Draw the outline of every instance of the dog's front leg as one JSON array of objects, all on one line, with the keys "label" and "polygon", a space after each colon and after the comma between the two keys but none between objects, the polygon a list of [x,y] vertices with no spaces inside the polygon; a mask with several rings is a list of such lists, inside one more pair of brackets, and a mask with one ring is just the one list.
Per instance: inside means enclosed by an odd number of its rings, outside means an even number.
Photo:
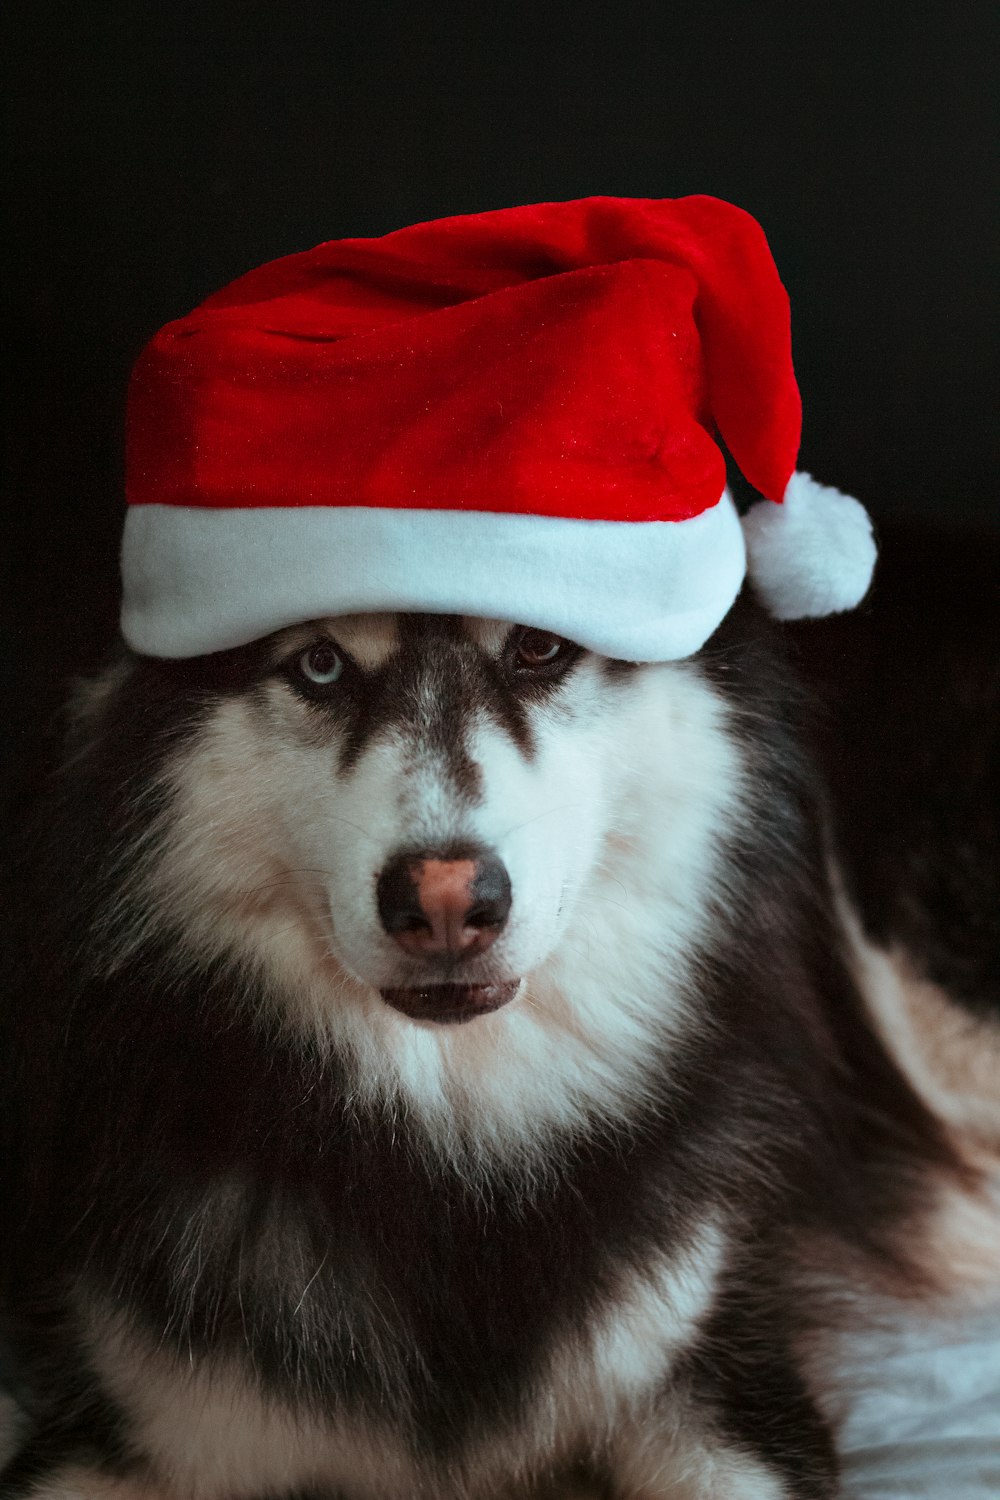
[{"label": "dog's front leg", "polygon": [[[721,1402],[671,1401],[663,1411],[653,1409],[617,1435],[611,1456],[611,1493],[619,1500],[833,1500],[839,1490],[833,1445],[827,1426],[807,1396],[767,1408],[759,1386],[751,1391],[746,1409],[738,1410]],[[754,1375],[749,1369],[744,1376],[749,1387]]]},{"label": "dog's front leg", "polygon": [[[627,1454],[622,1454],[613,1466],[613,1494],[623,1500],[798,1500],[804,1493],[777,1470],[747,1451],[741,1451],[720,1441],[673,1436],[665,1441],[650,1437],[640,1438]],[[833,1489],[808,1491],[809,1497],[836,1493]]]}]

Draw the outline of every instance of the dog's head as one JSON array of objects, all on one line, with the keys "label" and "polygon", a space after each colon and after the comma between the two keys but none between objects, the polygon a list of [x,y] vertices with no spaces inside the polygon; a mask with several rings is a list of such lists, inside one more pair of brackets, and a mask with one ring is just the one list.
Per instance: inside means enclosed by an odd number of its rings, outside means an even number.
[{"label": "dog's head", "polygon": [[142,720],[149,685],[161,706],[153,773],[157,810],[133,847],[117,938],[119,960],[155,930],[189,961],[233,960],[247,979],[244,992],[291,1031],[333,1046],[351,1060],[360,1094],[405,1096],[425,1114],[451,1118],[483,1108],[513,1130],[543,1117],[574,1119],[611,1093],[641,1088],[652,1043],[681,1026],[690,967],[707,925],[720,877],[719,844],[739,805],[739,756],[721,699],[695,664],[635,665],[609,660],[541,630],[488,620],[426,615],[339,617],[283,631],[250,648],[186,665],[144,662],[113,693],[118,715]]}]

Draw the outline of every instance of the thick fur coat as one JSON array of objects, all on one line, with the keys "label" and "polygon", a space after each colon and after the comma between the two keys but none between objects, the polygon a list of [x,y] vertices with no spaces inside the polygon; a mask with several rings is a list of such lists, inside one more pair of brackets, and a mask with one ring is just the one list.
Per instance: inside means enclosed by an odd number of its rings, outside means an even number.
[{"label": "thick fur coat", "polygon": [[[5,1013],[6,1300],[29,1420],[21,1450],[0,1481],[5,1500],[485,1500],[517,1494],[605,1493],[623,1500],[819,1500],[838,1492],[824,1348],[878,1294],[921,1296],[941,1285],[953,1205],[976,1205],[993,1107],[986,1082],[977,1145],[896,1045],[906,1007],[872,977],[898,935],[891,916],[870,931],[861,832],[847,792],[829,801],[851,752],[805,681],[822,679],[827,704],[846,693],[816,632],[792,643],[745,597],[697,658],[663,666],[628,666],[562,643],[550,661],[526,653],[518,627],[431,615],[321,621],[236,651],[177,664],[123,655],[78,696],[70,748],[17,880],[16,973]],[[503,861],[513,894],[510,916],[487,952],[426,960],[401,949],[379,912],[378,875],[398,850],[440,854],[488,849]],[[516,984],[514,999],[461,1025],[412,1018],[385,997],[431,987]],[[986,1037],[993,996],[973,979],[966,991]],[[946,937],[937,939],[938,971],[923,976],[947,987]]]}]

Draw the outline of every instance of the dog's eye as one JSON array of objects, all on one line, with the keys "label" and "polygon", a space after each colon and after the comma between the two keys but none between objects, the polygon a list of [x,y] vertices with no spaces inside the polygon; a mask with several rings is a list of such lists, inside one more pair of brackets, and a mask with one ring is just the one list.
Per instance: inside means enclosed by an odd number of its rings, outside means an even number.
[{"label": "dog's eye", "polygon": [[337,682],[344,670],[344,661],[334,646],[328,642],[317,642],[301,653],[296,660],[295,667],[299,676],[312,686],[327,687]]},{"label": "dog's eye", "polygon": [[550,632],[533,628],[525,628],[517,638],[515,651],[517,664],[522,667],[537,668],[550,665],[557,661],[570,645],[566,640]]}]

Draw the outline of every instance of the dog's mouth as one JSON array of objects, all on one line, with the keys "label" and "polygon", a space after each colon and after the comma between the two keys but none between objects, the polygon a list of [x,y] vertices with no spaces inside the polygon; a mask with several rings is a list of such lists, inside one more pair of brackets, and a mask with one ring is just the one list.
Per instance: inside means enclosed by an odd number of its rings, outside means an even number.
[{"label": "dog's mouth", "polygon": [[520,978],[501,983],[472,985],[445,983],[411,988],[388,988],[380,991],[383,1000],[392,1007],[414,1019],[443,1024],[463,1023],[497,1010],[514,999],[520,986]]}]

